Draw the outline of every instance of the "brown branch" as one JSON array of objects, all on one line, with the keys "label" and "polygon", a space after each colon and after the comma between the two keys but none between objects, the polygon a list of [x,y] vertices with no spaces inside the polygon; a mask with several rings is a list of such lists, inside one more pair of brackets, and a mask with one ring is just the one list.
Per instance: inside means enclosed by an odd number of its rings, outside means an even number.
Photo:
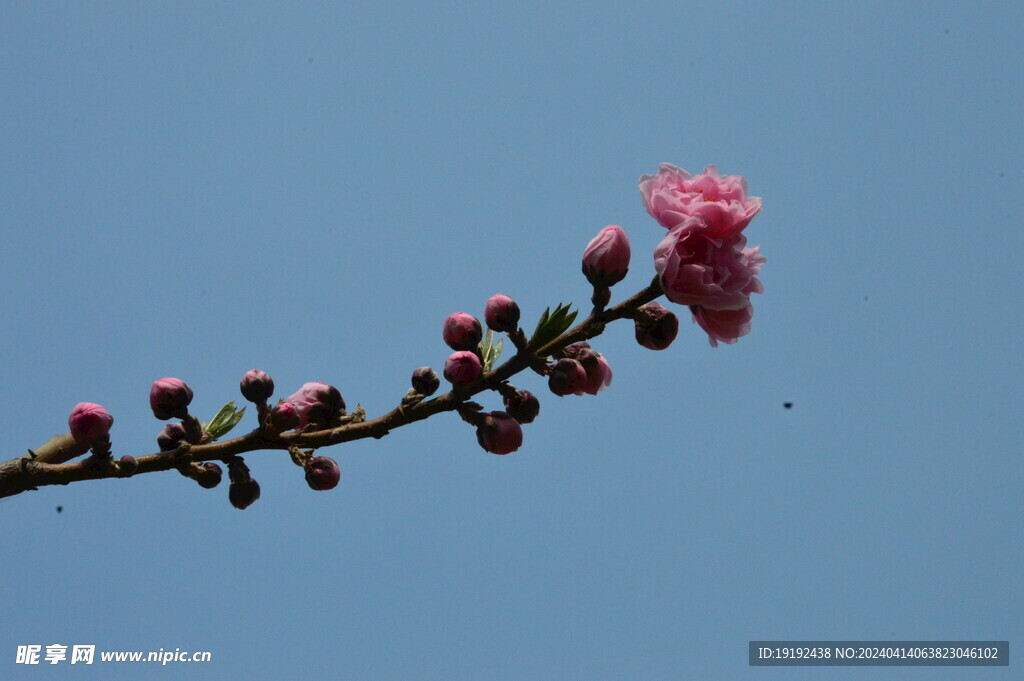
[{"label": "brown branch", "polygon": [[[208,444],[184,445],[176,450],[136,457],[138,467],[134,475],[174,469],[187,462],[224,461],[233,456],[259,450],[289,450],[292,446],[315,449],[366,438],[382,438],[394,429],[446,411],[456,410],[472,396],[487,390],[497,390],[501,384],[539,359],[550,357],[570,344],[592,338],[603,332],[606,324],[619,319],[631,317],[639,307],[659,297],[663,291],[656,277],[649,286],[614,307],[602,310],[598,307],[582,322],[539,349],[529,349],[522,338],[515,345],[520,349],[514,356],[470,386],[460,386],[445,394],[410,406],[402,405],[375,419],[312,432],[273,435],[262,429],[228,440]],[[120,473],[107,457],[89,456],[79,461],[65,463],[88,451],[88,447],[74,442],[69,433],[53,437],[40,447],[24,456],[0,463],[0,498],[11,496],[46,485],[67,484],[80,481],[120,477]]]}]

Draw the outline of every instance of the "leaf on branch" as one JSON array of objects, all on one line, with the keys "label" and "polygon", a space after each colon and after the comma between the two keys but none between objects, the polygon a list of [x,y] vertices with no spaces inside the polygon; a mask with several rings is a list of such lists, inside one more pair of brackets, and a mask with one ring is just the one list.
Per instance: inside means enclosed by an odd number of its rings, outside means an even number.
[{"label": "leaf on branch", "polygon": [[212,442],[222,437],[232,430],[241,420],[245,412],[245,406],[239,410],[235,408],[234,399],[223,406],[208,424],[203,427],[204,432],[209,435],[209,441]]},{"label": "leaf on branch", "polygon": [[497,343],[494,343],[494,334],[489,328],[479,346],[480,353],[483,360],[483,372],[488,372],[496,363],[503,351],[504,339],[499,339]]},{"label": "leaf on branch", "polygon": [[565,305],[560,303],[552,313],[548,307],[544,312],[528,344],[530,348],[536,349],[542,347],[554,340],[571,327],[579,311],[571,311],[571,304]]}]

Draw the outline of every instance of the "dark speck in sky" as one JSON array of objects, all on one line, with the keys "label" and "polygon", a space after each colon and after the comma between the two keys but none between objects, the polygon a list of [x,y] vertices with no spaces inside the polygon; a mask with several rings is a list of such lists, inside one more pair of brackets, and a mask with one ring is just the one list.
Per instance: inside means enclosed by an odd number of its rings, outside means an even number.
[{"label": "dark speck in sky", "polygon": [[791,409],[793,405],[793,403],[791,402],[785,402],[783,406],[784,406],[785,409]]},{"label": "dark speck in sky", "polygon": [[63,509],[63,507],[58,505],[56,508],[57,513],[61,513]]}]

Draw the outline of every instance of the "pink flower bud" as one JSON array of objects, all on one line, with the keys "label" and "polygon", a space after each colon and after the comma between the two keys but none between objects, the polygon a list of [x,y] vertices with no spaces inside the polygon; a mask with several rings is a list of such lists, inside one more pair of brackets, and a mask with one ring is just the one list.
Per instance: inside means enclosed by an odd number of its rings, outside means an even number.
[{"label": "pink flower bud", "polygon": [[488,299],[485,308],[485,322],[492,331],[512,333],[517,330],[520,318],[520,310],[516,302],[508,296],[501,294],[497,294]]},{"label": "pink flower bud", "polygon": [[258,404],[263,404],[273,395],[274,389],[274,383],[271,377],[263,371],[257,369],[253,369],[246,373],[243,377],[240,383],[240,389],[243,396],[248,401]]},{"label": "pink flower bud", "polygon": [[562,396],[571,394],[582,395],[587,387],[587,374],[581,363],[575,359],[561,358],[554,366],[549,378],[549,388],[555,395]]},{"label": "pink flower bud", "polygon": [[68,422],[71,434],[75,442],[82,444],[93,444],[108,439],[110,429],[113,423],[113,418],[105,408],[95,403],[79,403],[71,411]]},{"label": "pink flower bud", "polygon": [[638,343],[644,347],[653,350],[663,350],[670,346],[678,334],[678,319],[675,314],[656,302],[652,302],[640,308],[635,319],[635,336]]},{"label": "pink flower bud", "polygon": [[338,465],[335,460],[327,457],[316,457],[311,459],[305,468],[305,478],[310,488],[314,490],[323,491],[333,489],[339,483],[340,477],[340,470]]},{"label": "pink flower bud", "polygon": [[252,479],[235,482],[231,482],[229,488],[229,502],[236,508],[243,510],[260,498],[260,487],[258,483]]},{"label": "pink flower bud", "polygon": [[294,405],[300,416],[300,422],[298,427],[300,430],[310,423],[324,425],[336,416],[345,412],[345,402],[337,388],[321,382],[311,382],[305,384],[292,396],[288,397],[286,401]]},{"label": "pink flower bud", "polygon": [[133,457],[129,455],[125,455],[119,458],[119,475],[123,477],[130,477],[136,473],[139,465],[137,460]]},{"label": "pink flower bud", "polygon": [[475,381],[482,375],[482,365],[480,359],[475,353],[467,351],[456,351],[446,361],[444,371],[444,377],[453,384],[467,384]]},{"label": "pink flower bud", "polygon": [[161,420],[167,420],[173,418],[184,418],[188,413],[187,408],[193,397],[192,391],[187,384],[176,378],[165,378],[155,381],[152,385],[150,395],[150,404],[155,417]]},{"label": "pink flower bud", "polygon": [[587,385],[584,391],[589,394],[594,395],[610,386],[612,381],[613,376],[611,368],[609,364],[601,354],[597,353],[595,365],[593,369],[587,369]]},{"label": "pink flower bud", "polygon": [[270,409],[270,422],[275,429],[281,432],[299,427],[302,419],[299,412],[293,404],[289,402],[281,402]]},{"label": "pink flower bud", "polygon": [[430,367],[422,367],[414,371],[411,381],[414,390],[424,396],[429,396],[434,394],[438,389],[440,385],[440,379],[434,370]]},{"label": "pink flower bud", "polygon": [[539,413],[540,407],[539,400],[530,392],[526,390],[520,390],[515,393],[504,397],[505,411],[521,424],[527,424],[533,422]]},{"label": "pink flower bud", "polygon": [[249,469],[242,458],[237,455],[228,460],[228,470],[230,482],[229,491],[229,502],[238,509],[244,509],[260,498],[260,487],[256,481],[251,478]]},{"label": "pink flower bud", "polygon": [[482,339],[482,328],[479,321],[473,316],[463,312],[450,314],[446,319],[443,328],[443,338],[445,343],[454,350],[475,350],[479,345]]},{"label": "pink flower bud", "polygon": [[594,287],[605,288],[612,286],[622,280],[627,274],[631,254],[629,240],[622,228],[616,225],[610,225],[601,230],[585,249],[582,262],[583,273]]},{"label": "pink flower bud", "polygon": [[522,445],[523,435],[519,422],[508,414],[500,411],[491,411],[477,428],[477,436],[480,446],[487,451],[495,454],[504,455],[515,451]]},{"label": "pink flower bud", "polygon": [[[220,484],[223,474],[222,468],[217,464],[213,462],[207,462],[201,465],[203,470],[195,477],[196,482],[205,489],[211,489],[216,487]],[[259,495],[258,485],[256,487],[256,499]]]},{"label": "pink flower bud", "polygon": [[157,443],[161,452],[171,451],[177,449],[186,439],[187,435],[185,427],[180,423],[168,423],[161,431],[157,438]]}]

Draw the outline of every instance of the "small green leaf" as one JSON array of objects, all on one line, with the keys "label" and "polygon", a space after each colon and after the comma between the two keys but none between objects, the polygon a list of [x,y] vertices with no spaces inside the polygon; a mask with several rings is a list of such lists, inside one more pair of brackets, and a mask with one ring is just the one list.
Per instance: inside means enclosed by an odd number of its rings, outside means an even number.
[{"label": "small green leaf", "polygon": [[239,423],[245,412],[245,407],[237,411],[233,399],[223,406],[208,424],[203,427],[204,432],[208,434],[210,442],[215,441],[229,432]]},{"label": "small green leaf", "polygon": [[559,303],[554,312],[550,312],[550,308],[546,309],[539,322],[535,331],[529,342],[529,348],[536,349],[542,347],[555,339],[570,328],[579,311],[571,311],[571,304],[565,305]]},{"label": "small green leaf", "polygon": [[489,371],[497,361],[501,354],[503,349],[504,339],[500,339],[497,343],[494,343],[494,334],[492,330],[488,330],[485,335],[479,346],[480,353],[483,361],[483,368],[484,372]]}]

